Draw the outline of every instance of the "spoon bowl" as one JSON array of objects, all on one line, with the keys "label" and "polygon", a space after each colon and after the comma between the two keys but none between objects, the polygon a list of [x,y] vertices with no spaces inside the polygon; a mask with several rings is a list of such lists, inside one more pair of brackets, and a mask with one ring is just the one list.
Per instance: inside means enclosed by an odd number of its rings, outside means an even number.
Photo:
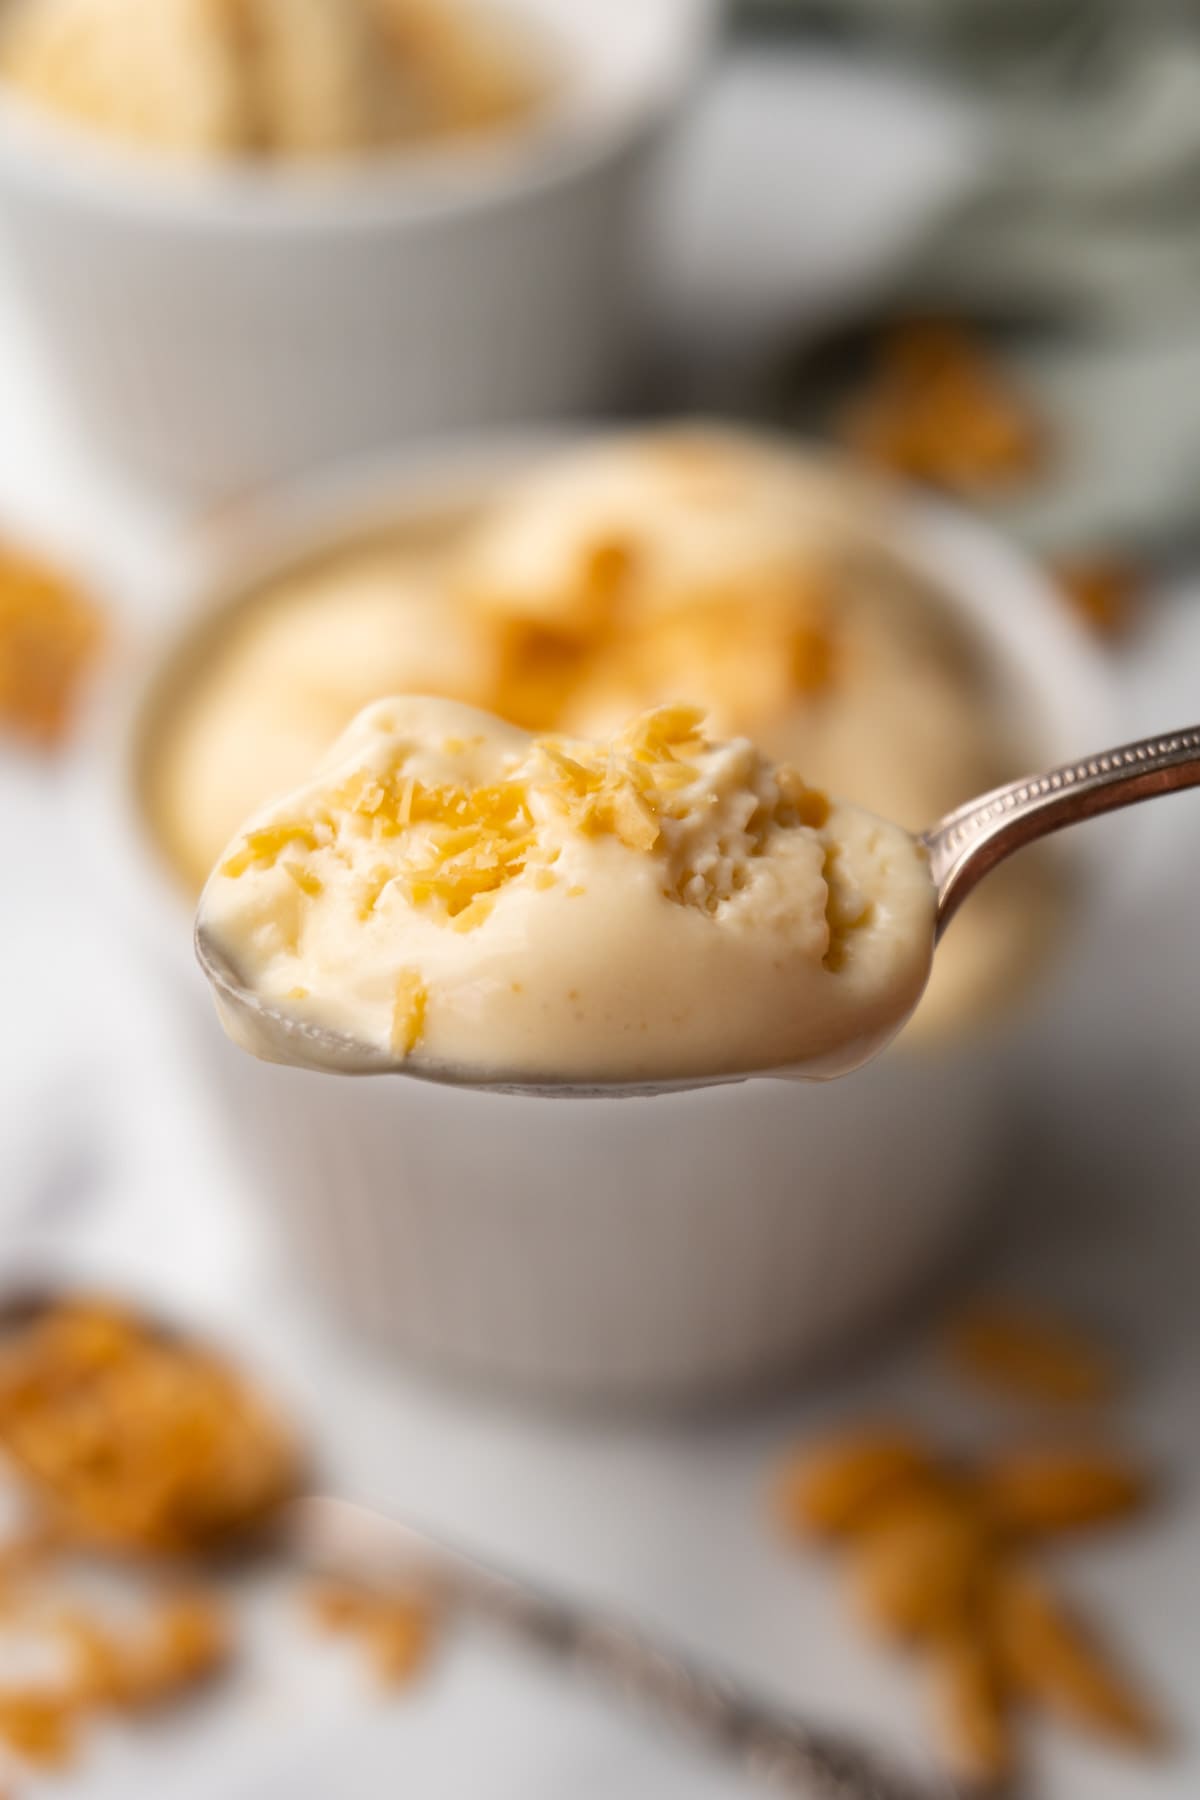
[{"label": "spoon bowl", "polygon": [[425,1058],[403,1060],[351,1036],[286,1014],[243,985],[229,960],[199,920],[193,933],[196,956],[213,994],[219,1016],[228,1036],[262,1060],[349,1076],[398,1075],[430,1084],[472,1089],[484,1093],[552,1098],[626,1098],[647,1097],[745,1081],[767,1071],[745,1070],[710,1077],[638,1082],[615,1081],[582,1083],[555,1079],[552,1075],[491,1079],[474,1070]]},{"label": "spoon bowl", "polygon": [[[1200,785],[1200,725],[1117,747],[995,789],[963,805],[920,835],[936,891],[935,941],[939,941],[959,907],[983,878],[1018,849],[1069,826],[1160,795]],[[250,990],[199,919],[194,934],[196,956],[211,987],[222,1023],[232,1039],[264,1060],[352,1076],[385,1074],[488,1093],[566,1099],[651,1097],[767,1077],[824,1080],[852,1072],[878,1054],[907,1020],[900,1019],[890,1034],[838,1044],[827,1056],[798,1068],[739,1069],[671,1080],[586,1082],[558,1079],[552,1072],[494,1080],[472,1068],[398,1057],[347,1035],[290,1015]]]}]

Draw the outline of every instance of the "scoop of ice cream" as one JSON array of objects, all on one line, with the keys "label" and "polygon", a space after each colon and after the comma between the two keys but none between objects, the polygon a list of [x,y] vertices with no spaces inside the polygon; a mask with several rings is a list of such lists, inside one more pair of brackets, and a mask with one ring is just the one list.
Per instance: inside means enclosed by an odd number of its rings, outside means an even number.
[{"label": "scoop of ice cream", "polygon": [[352,724],[308,785],[257,815],[229,846],[201,897],[201,925],[243,985],[278,1010],[412,1063],[488,1080],[599,1082],[673,1081],[777,1070],[829,1076],[854,1065],[892,1037],[916,1004],[930,970],[935,901],[926,858],[906,832],[852,808],[833,805],[786,766],[772,766],[747,740],[713,741],[696,709],[677,705],[640,716],[608,743],[531,736],[484,713],[450,702],[409,698],[374,703]]},{"label": "scoop of ice cream", "polygon": [[612,439],[555,460],[503,494],[465,548],[456,578],[470,613],[497,644],[493,709],[529,727],[602,735],[636,710],[689,696],[723,734],[746,733],[853,799],[917,829],[1002,779],[1004,741],[984,700],[985,680],[937,597],[903,557],[903,529],[881,492],[831,461],[805,457],[778,443],[727,430],[695,427]]},{"label": "scoop of ice cream", "polygon": [[256,153],[297,158],[335,155],[488,127],[529,108],[538,86],[526,56],[503,34],[453,0],[151,0],[9,0],[0,35],[0,74],[41,106],[131,144],[202,158]]},{"label": "scoop of ice cream", "polygon": [[246,141],[250,122],[237,64],[215,0],[64,0],[11,0],[0,27],[0,74],[32,100],[62,116],[120,139],[194,157],[217,155]]},{"label": "scoop of ice cream", "polygon": [[466,605],[499,643],[498,710],[526,725],[601,732],[627,715],[633,706],[663,703],[688,692],[703,700],[722,729],[743,729],[749,713],[757,726],[827,684],[831,671],[836,593],[831,582],[832,557],[851,537],[861,541],[863,514],[842,472],[735,433],[696,428],[609,440],[538,470],[502,497],[467,547],[458,579]]},{"label": "scoop of ice cream", "polygon": [[234,616],[218,643],[219,675],[194,680],[172,703],[170,720],[147,775],[166,849],[195,892],[202,886],[220,849],[241,820],[273,793],[287,792],[310,771],[365,703],[382,693],[437,693],[475,701],[486,698],[489,663],[481,639],[457,625],[440,587],[421,570],[382,550],[362,553],[350,568],[291,579],[257,605]]},{"label": "scoop of ice cream", "polygon": [[860,496],[834,463],[806,462],[769,441],[705,425],[614,437],[557,459],[511,487],[474,541],[467,579],[484,607],[509,615],[582,627],[617,589],[636,595],[637,608],[663,612],[725,597],[747,584],[788,586],[821,570],[823,554],[849,534],[861,534]]}]

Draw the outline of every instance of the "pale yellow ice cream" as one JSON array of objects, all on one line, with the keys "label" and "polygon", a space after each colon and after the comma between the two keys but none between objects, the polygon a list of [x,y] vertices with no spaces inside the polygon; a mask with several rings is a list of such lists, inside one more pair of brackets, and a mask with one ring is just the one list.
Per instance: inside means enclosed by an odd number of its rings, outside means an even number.
[{"label": "pale yellow ice cream", "polygon": [[972,647],[940,598],[903,558],[886,502],[839,467],[736,432],[694,429],[649,433],[563,454],[508,488],[429,549],[402,532],[393,543],[355,547],[272,585],[236,616],[182,693],[156,758],[157,811],[173,855],[198,885],[238,822],[271,794],[300,781],[361,706],[384,693],[423,692],[469,701],[529,729],[603,735],[640,709],[681,700],[701,705],[717,733],[749,736],[835,792],[915,830],[1014,773],[1008,722]]},{"label": "pale yellow ice cream", "polygon": [[0,75],[31,100],[61,117],[130,145],[205,161],[250,155],[322,159],[494,128],[531,111],[542,85],[529,59],[487,15],[474,13],[462,0],[7,0],[0,12]]},{"label": "pale yellow ice cream", "polygon": [[[639,710],[680,700],[702,706],[717,736],[745,735],[825,789],[918,832],[962,801],[1038,764],[1042,749],[1015,740],[1007,702],[951,608],[920,571],[883,496],[835,465],[738,432],[694,428],[652,432],[567,452],[443,524],[338,551],[307,570],[286,575],[239,606],[174,686],[146,762],[147,802],[169,858],[196,891],[237,825],[268,797],[299,784],[360,707],[382,694],[420,691],[467,701],[532,730],[604,737]],[[1055,888],[1028,857],[992,878],[948,936],[915,1026],[936,1033],[1018,989],[1056,915]]]},{"label": "pale yellow ice cream", "polygon": [[[608,743],[532,735],[453,702],[408,697],[374,703],[348,728],[310,784],[260,812],[226,849],[201,899],[200,923],[239,981],[271,1007],[412,1064],[486,1080],[651,1083],[777,1070],[829,1077],[856,1065],[889,1041],[915,1006],[931,968],[935,899],[926,857],[904,830],[828,800],[787,766],[772,766],[747,740],[713,741],[697,709],[679,706],[644,713]],[[310,1039],[298,1038],[291,1054],[320,1064]],[[246,1039],[247,1047],[278,1055],[278,1041]]]},{"label": "pale yellow ice cream", "polygon": [[747,734],[827,788],[916,830],[1013,773],[1008,722],[977,652],[931,584],[904,555],[903,531],[882,493],[838,464],[725,430],[675,430],[616,441],[559,459],[500,498],[465,545],[455,577],[467,607],[496,639],[500,666],[487,705],[526,726],[602,734],[638,708],[684,699],[703,706],[717,731]]},{"label": "pale yellow ice cream", "polygon": [[429,570],[394,552],[365,550],[336,568],[290,580],[230,621],[217,646],[215,661],[183,690],[157,740],[148,775],[156,821],[164,845],[194,891],[200,888],[221,848],[242,820],[266,800],[301,783],[360,708],[382,694],[413,692],[482,699],[489,667],[484,642],[475,634],[456,627],[443,591]]}]

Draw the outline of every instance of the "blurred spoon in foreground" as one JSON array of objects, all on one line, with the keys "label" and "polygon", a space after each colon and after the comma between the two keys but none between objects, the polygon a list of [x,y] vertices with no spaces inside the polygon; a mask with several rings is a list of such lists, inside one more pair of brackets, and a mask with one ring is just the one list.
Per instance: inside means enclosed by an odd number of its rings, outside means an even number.
[{"label": "blurred spoon in foreground", "polygon": [[559,1597],[448,1546],[422,1530],[344,1500],[302,1492],[310,1472],[289,1424],[247,1378],[217,1352],[188,1333],[110,1302],[31,1293],[0,1306],[0,1446],[23,1479],[48,1543],[145,1562],[214,1563],[237,1554],[281,1554],[303,1568],[358,1585],[365,1592],[405,1591],[445,1614],[476,1618],[597,1682],[785,1791],[842,1800],[946,1800],[948,1787],[883,1770],[860,1744],[802,1721],[625,1623]]},{"label": "blurred spoon in foreground", "polygon": [[[297,989],[298,1007],[267,998],[244,978],[209,915],[217,880],[253,865],[255,843],[307,828],[269,822],[209,883],[196,925],[195,948],[229,1036],[264,1060],[347,1074],[388,1073],[484,1091],[555,1097],[649,1095],[739,1081],[756,1074],[821,1079],[850,1072],[882,1050],[912,1014],[928,976],[935,945],[962,902],[988,873],[1017,849],[1088,818],[1200,783],[1200,727],[1124,745],[999,788],[961,807],[915,839],[850,807],[832,807],[786,770],[772,770],[746,745],[714,745],[699,735],[689,709],[676,709],[694,735],[684,746],[655,744],[655,753],[677,758],[694,788],[682,798],[694,810],[725,805],[729,755],[739,751],[744,789],[760,807],[771,804],[767,854],[743,864],[756,881],[772,857],[765,923],[743,905],[736,933],[662,904],[622,845],[600,866],[600,900],[577,906],[525,886],[514,934],[529,982],[497,981],[485,962],[461,985],[473,1006],[484,992],[493,1008],[508,1006],[514,1038],[501,1067],[486,1060],[486,1031],[479,1032],[479,1061],[442,1060],[416,1042],[372,1043],[311,1016],[311,1001],[340,1002],[335,973],[328,991]],[[518,1017],[529,1018],[524,986],[536,986],[555,957],[552,1002],[574,976],[574,955],[583,976],[600,982],[606,1063],[589,1069],[586,1028],[544,1040],[570,1045],[570,1061],[526,1064],[517,1045]],[[829,913],[831,903],[863,915],[845,926],[846,941],[859,934],[843,967],[807,944],[794,993],[784,985],[801,961],[786,941],[787,909],[777,898],[794,882],[794,917],[808,921],[814,880]],[[643,1022],[632,1011],[657,983],[673,981],[674,1018],[687,1021],[688,984],[709,1027],[680,1023],[675,1038],[684,1067],[674,1069],[669,1030],[658,1043],[658,1061],[647,1065]],[[410,729],[443,702],[381,702],[360,716],[342,743],[360,751],[360,762],[336,765],[333,773],[361,780],[379,763],[361,762],[361,746],[397,729],[397,712]],[[537,754],[559,754],[552,741],[535,742],[467,709],[455,708],[451,723],[492,727],[512,769],[523,745]],[[736,1059],[722,1064],[720,1027],[728,1011],[742,1030]],[[442,930],[437,955],[461,954],[465,936]],[[297,863],[290,866],[297,884],[320,894],[322,881]],[[636,748],[669,712],[639,720]],[[706,924],[724,959],[713,960],[701,944]],[[686,816],[679,802],[663,801],[672,828]],[[427,996],[414,989],[418,1038]],[[505,1012],[493,1010],[491,1030],[503,1034]],[[795,1018],[811,995],[812,1019]],[[612,877],[613,854],[628,865]],[[569,779],[578,779],[579,764],[569,758]],[[734,910],[747,894],[726,894]],[[358,955],[371,974],[369,947]],[[261,931],[258,909],[245,915]],[[621,838],[621,818],[606,828]]]}]

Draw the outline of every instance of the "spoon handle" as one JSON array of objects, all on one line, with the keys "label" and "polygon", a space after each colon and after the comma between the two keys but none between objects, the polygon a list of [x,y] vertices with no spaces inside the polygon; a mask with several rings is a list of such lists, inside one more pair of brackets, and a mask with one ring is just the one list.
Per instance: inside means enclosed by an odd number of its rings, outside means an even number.
[{"label": "spoon handle", "polygon": [[937,928],[939,936],[963,900],[984,875],[1018,848],[1070,825],[1155,796],[1200,785],[1200,726],[1120,746],[997,789],[952,812],[923,836],[938,894]]},{"label": "spoon handle", "polygon": [[287,1546],[309,1564],[366,1581],[415,1580],[448,1605],[502,1630],[728,1757],[770,1787],[816,1800],[953,1800],[953,1785],[936,1777],[923,1780],[884,1765],[853,1737],[812,1725],[783,1708],[749,1693],[723,1675],[621,1620],[546,1591],[527,1580],[470,1557],[404,1522],[332,1496],[312,1495],[292,1503],[284,1522]]}]

